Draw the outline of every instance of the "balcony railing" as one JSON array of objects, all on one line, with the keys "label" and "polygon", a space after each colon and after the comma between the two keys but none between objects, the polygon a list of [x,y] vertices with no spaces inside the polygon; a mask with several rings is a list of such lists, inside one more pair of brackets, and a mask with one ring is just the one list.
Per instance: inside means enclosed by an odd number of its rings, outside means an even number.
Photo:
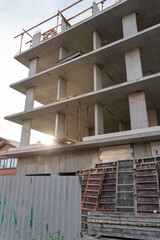
[{"label": "balcony railing", "polygon": [[[65,12],[73,7],[79,3],[83,1],[84,0],[80,0],[60,11],[55,15],[38,24],[27,30],[23,29],[22,30],[24,31],[13,38],[17,38],[19,37],[21,38],[20,45],[20,49],[18,53],[21,53],[23,45],[24,36],[28,35],[27,36],[31,39],[28,41],[27,40],[25,44],[29,44],[30,47],[32,47],[32,43],[33,35],[32,37],[31,32],[33,29],[35,30],[40,26],[45,24],[52,20],[52,23],[54,20],[54,27],[50,28],[49,30],[45,31],[41,34],[41,42],[45,41],[55,36],[60,33],[61,33],[62,21],[62,20],[70,27],[71,27],[93,16],[93,5],[86,9],[82,11],[67,19],[66,17],[65,19],[64,12]],[[119,3],[122,0],[115,0],[114,5],[111,0],[102,0],[96,4],[99,8],[100,11],[104,11],[105,9],[113,6]],[[106,6],[108,7],[105,7],[105,2],[110,3],[108,2],[112,3]],[[80,21],[76,21],[76,20],[79,16],[81,20]]]}]

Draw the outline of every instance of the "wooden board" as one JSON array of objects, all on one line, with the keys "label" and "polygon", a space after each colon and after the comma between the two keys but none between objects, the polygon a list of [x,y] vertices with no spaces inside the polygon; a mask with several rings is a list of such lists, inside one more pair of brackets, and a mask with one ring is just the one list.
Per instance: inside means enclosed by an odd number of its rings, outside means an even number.
[{"label": "wooden board", "polygon": [[99,235],[111,237],[118,237],[132,239],[153,240],[159,240],[160,238],[160,216],[159,214],[155,215],[141,214],[143,215],[125,214],[126,213],[120,214],[116,213],[112,214],[106,214],[99,212],[89,212],[88,215],[88,233],[92,235]]},{"label": "wooden board", "polygon": [[63,145],[64,144],[72,144],[78,142],[76,139],[68,138],[69,137],[65,137],[63,138],[56,138],[54,141],[59,144]]},{"label": "wooden board", "polygon": [[132,145],[128,144],[126,145],[114,146],[108,147],[104,147],[100,148],[100,161],[103,163],[107,162],[111,162],[115,161],[120,160],[128,159],[133,157],[133,150]]}]

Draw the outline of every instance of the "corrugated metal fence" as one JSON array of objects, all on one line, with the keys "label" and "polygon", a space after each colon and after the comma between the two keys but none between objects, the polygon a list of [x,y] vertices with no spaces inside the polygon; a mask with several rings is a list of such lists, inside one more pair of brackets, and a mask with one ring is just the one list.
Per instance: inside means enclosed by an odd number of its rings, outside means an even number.
[{"label": "corrugated metal fence", "polygon": [[0,177],[0,240],[80,240],[81,222],[81,189],[78,177],[62,177],[54,176],[52,177],[40,176],[34,177]]}]

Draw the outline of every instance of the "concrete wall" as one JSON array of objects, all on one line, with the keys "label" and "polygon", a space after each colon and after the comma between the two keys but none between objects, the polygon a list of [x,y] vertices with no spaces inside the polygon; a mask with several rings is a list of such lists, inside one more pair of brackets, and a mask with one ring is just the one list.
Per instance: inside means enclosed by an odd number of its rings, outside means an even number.
[{"label": "concrete wall", "polygon": [[17,175],[22,176],[24,176],[30,174],[46,174],[57,175],[60,173],[75,172],[78,170],[84,169],[91,168],[95,167],[95,164],[98,163],[98,149],[93,149],[91,150],[77,151],[58,154],[46,154],[38,156],[34,156],[19,158]]},{"label": "concrete wall", "polygon": [[[94,149],[86,150],[74,151],[59,153],[54,153],[50,154],[48,153],[39,155],[23,157],[19,157],[18,164],[17,176],[34,175],[38,174],[42,174],[59,175],[59,173],[69,173],[84,169],[93,168],[96,166],[94,165],[100,161],[104,162],[121,160],[134,157],[136,159],[145,157],[149,157],[153,155],[153,151],[151,152],[149,141],[148,143],[144,143],[134,144],[134,146],[132,149],[132,145],[125,145],[106,147]],[[159,143],[158,147],[160,146]]]}]

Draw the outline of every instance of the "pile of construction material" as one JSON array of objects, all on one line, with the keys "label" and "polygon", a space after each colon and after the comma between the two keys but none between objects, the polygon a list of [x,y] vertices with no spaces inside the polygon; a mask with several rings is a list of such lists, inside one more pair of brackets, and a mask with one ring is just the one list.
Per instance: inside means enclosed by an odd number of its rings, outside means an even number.
[{"label": "pile of construction material", "polygon": [[159,240],[160,238],[160,214],[145,214],[135,215],[131,213],[121,213],[107,214],[102,212],[98,212],[97,211],[93,212],[89,212],[88,215],[88,233],[91,235],[97,235],[109,237],[114,237],[130,239],[155,240]]},{"label": "pile of construction material", "polygon": [[85,235],[84,235],[82,239],[85,240],[124,240],[124,237],[123,239],[121,238],[112,238],[108,237],[110,238],[106,237],[102,237],[98,235],[93,237],[94,236],[90,236],[87,234]]}]

